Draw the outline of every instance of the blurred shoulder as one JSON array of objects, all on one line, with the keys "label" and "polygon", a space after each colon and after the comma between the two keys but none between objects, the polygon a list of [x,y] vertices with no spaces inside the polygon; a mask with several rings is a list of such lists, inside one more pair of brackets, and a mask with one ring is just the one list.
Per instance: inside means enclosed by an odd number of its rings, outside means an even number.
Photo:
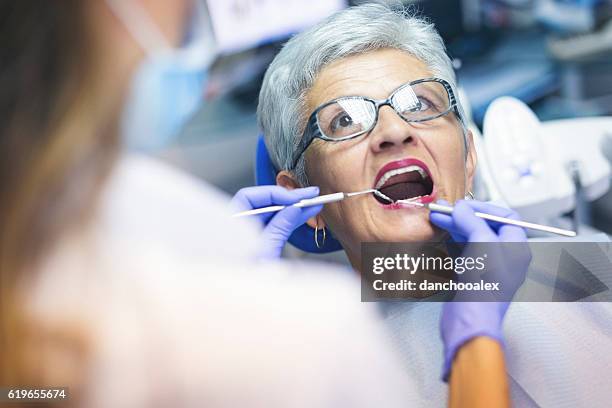
[{"label": "blurred shoulder", "polygon": [[251,220],[233,219],[228,195],[213,186],[157,159],[139,155],[126,155],[119,160],[104,189],[96,226],[101,234],[105,234],[108,238],[135,241],[149,241],[162,242],[167,249],[189,254],[197,253],[203,256],[224,256],[250,257],[257,253],[259,247],[258,236],[258,226]]}]

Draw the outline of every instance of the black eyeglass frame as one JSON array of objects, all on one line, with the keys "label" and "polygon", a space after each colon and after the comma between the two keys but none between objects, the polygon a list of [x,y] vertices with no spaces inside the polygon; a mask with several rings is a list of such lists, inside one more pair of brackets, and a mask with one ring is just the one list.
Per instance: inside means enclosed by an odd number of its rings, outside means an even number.
[{"label": "black eyeglass frame", "polygon": [[[403,120],[408,123],[416,123],[430,121],[445,115],[453,110],[461,122],[461,116],[457,107],[457,101],[451,86],[446,80],[438,78],[432,77],[415,80],[402,85],[393,91],[388,98],[380,100],[376,100],[361,96],[346,96],[334,99],[323,104],[316,108],[310,115],[298,146],[293,156],[291,169],[295,169],[300,158],[313,141],[316,138],[332,142],[340,142],[356,138],[370,132],[375,128],[378,121],[380,107],[385,106],[389,106],[394,109]],[[359,98],[374,104],[376,114],[373,123],[370,128],[359,132],[355,134],[338,138],[331,138],[325,135],[320,127],[318,119],[318,113],[326,107],[339,101],[348,98]],[[449,108],[445,111],[427,118],[411,120],[407,119],[395,109],[391,102],[394,96],[405,87],[415,85],[424,82],[436,82],[443,85],[448,94],[449,100]]]}]

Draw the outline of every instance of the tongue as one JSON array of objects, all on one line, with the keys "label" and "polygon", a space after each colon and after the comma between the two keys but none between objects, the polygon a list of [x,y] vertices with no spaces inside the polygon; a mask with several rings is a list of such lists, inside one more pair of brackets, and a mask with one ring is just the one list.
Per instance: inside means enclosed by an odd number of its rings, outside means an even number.
[{"label": "tongue", "polygon": [[394,201],[407,199],[420,196],[424,196],[428,194],[426,187],[422,183],[414,182],[407,182],[403,183],[399,183],[386,187],[381,188],[379,191]]}]

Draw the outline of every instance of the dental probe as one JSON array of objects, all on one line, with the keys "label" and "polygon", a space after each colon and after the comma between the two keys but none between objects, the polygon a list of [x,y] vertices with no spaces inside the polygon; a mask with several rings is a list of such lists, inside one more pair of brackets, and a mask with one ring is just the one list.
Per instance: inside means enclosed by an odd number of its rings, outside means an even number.
[{"label": "dental probe", "polygon": [[[569,237],[575,237],[577,232],[543,225],[524,221],[514,220],[509,218],[497,216],[481,212],[474,212],[474,215],[480,218],[505,224],[508,224],[530,229],[547,232]],[[419,196],[414,198],[405,200],[399,200],[395,202],[408,204],[426,208],[433,211],[451,215],[455,207],[433,203],[424,204],[413,200],[420,198]]]},{"label": "dental probe", "polygon": [[[353,197],[359,195],[372,193],[376,194],[378,190],[372,189],[363,191],[348,193],[339,192],[315,197],[308,199],[304,199],[290,206],[301,208],[331,203],[344,200],[346,198]],[[283,205],[277,205],[244,211],[233,215],[233,217],[238,217],[254,215],[280,211],[289,206]]]}]

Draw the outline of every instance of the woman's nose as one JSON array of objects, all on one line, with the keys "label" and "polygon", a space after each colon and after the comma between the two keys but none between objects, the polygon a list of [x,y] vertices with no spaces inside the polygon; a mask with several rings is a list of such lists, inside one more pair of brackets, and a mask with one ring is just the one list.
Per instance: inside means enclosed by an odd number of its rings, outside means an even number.
[{"label": "woman's nose", "polygon": [[378,121],[370,136],[371,147],[375,152],[379,152],[403,148],[407,145],[416,144],[417,140],[415,133],[415,129],[406,122],[389,106],[383,106],[380,108]]}]

